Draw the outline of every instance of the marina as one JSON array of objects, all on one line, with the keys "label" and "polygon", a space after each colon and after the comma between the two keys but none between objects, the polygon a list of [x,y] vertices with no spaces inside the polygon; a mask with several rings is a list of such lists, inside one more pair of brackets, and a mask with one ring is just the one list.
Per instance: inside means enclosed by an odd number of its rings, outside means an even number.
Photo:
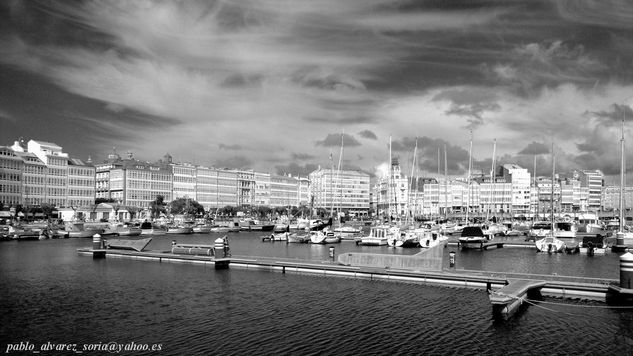
[{"label": "marina", "polygon": [[[446,242],[430,248],[423,249],[412,255],[369,253],[345,253],[337,257],[333,246],[329,246],[328,255],[332,259],[316,263],[309,261],[304,262],[288,259],[255,258],[251,256],[233,257],[229,254],[228,237],[216,238],[214,245],[184,244],[173,241],[169,251],[143,250],[150,241],[140,241],[141,245],[135,248],[130,247],[136,240],[130,240],[130,244],[113,245],[103,241],[99,235],[94,235],[92,248],[77,249],[80,255],[90,255],[95,259],[110,257],[164,263],[188,263],[206,266],[213,266],[215,270],[235,268],[275,271],[287,273],[312,274],[372,280],[403,281],[425,284],[447,285],[469,288],[484,288],[489,293],[492,306],[492,314],[495,319],[509,319],[518,311],[526,297],[539,298],[543,295],[567,298],[590,299],[633,306],[633,289],[631,289],[633,255],[628,253],[620,257],[620,280],[580,278],[569,276],[544,276],[526,274],[510,276],[502,276],[480,272],[455,270],[454,252],[449,253],[448,263],[450,268],[443,267],[447,264],[445,256]],[[504,247],[504,242],[487,243],[486,248],[492,246],[499,248]],[[526,243],[514,242],[507,246],[525,247]]]},{"label": "marina", "polygon": [[[9,241],[0,244],[0,267],[7,277],[0,281],[3,308],[8,309],[14,328],[3,327],[3,334],[12,340],[31,334],[25,324],[29,318],[37,318],[43,327],[68,319],[89,320],[94,328],[70,329],[51,329],[46,337],[55,341],[73,335],[88,341],[101,337],[132,338],[141,342],[163,342],[174,355],[193,347],[200,352],[230,352],[235,349],[252,354],[288,353],[326,353],[355,354],[354,350],[373,350],[380,353],[417,353],[446,353],[448,343],[455,352],[496,354],[509,353],[526,343],[543,342],[560,345],[562,353],[580,353],[584,350],[606,353],[630,351],[633,316],[630,310],[610,307],[603,301],[607,285],[618,280],[618,254],[590,257],[579,255],[536,253],[534,249],[507,247],[489,250],[459,250],[454,244],[442,249],[443,271],[415,272],[381,268],[343,266],[332,261],[330,246],[336,256],[359,253],[412,256],[420,252],[421,248],[396,248],[385,246],[361,246],[348,240],[334,245],[263,243],[258,232],[227,234],[232,253],[228,269],[215,269],[214,257],[188,254],[160,255],[172,249],[174,240],[183,248],[202,245],[214,248],[218,234],[163,235],[154,237],[143,254],[130,250],[111,250],[105,259],[93,259],[77,252],[91,250],[92,239],[68,239],[25,242]],[[539,299],[525,298],[525,307],[506,322],[498,323],[492,316],[492,306],[487,289],[500,290],[510,279],[524,279],[528,276],[548,282]],[[359,332],[334,334],[326,345],[301,342],[304,332],[313,332],[325,326],[342,328],[359,328]],[[186,344],[179,340],[199,327],[211,327],[217,320],[226,320],[223,343],[219,345],[213,342],[219,333],[214,331],[193,343]],[[49,288],[45,298],[61,298],[70,315],[61,315],[46,307],[42,295],[32,294],[37,288]],[[413,341],[405,346],[387,342],[392,338],[383,334],[386,327]],[[108,307],[82,311],[72,307],[97,298]],[[27,284],[27,290],[12,288],[17,283],[23,285],[25,280],[40,281],[41,286]],[[178,329],[172,335],[161,331],[166,320]],[[287,336],[281,339],[257,331],[274,329]],[[185,300],[186,313],[171,300]],[[130,321],[116,329],[111,326],[122,318]],[[533,352],[552,353],[538,343]],[[598,326],[609,341],[592,333]],[[450,252],[455,252],[455,266],[448,265]],[[240,341],[248,334],[256,346]],[[399,320],[406,320],[414,329],[401,327]],[[504,342],[508,337],[523,341],[510,344]],[[547,333],[550,328],[559,329],[555,337]],[[142,321],[143,329],[155,333],[138,333]],[[304,324],[300,332],[295,331],[296,323]],[[107,292],[115,286],[119,292],[113,295]],[[475,342],[468,336],[474,332],[479,341]],[[54,287],[64,280],[65,288]],[[409,307],[412,300],[418,304],[417,308]],[[199,316],[203,314],[214,315],[213,319]],[[42,262],[51,267],[42,270]],[[357,315],[351,322],[346,316]],[[72,281],[62,276],[72,274]]]}]

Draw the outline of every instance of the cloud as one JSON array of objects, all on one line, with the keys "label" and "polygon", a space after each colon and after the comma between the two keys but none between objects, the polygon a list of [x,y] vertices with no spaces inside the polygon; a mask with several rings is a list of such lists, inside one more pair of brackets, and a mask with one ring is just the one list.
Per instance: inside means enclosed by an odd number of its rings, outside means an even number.
[{"label": "cloud", "polygon": [[584,45],[557,39],[536,43],[529,43],[524,45],[516,46],[510,53],[508,62],[495,64],[489,67],[485,64],[482,68],[483,72],[494,78],[500,83],[512,86],[520,95],[532,95],[543,86],[554,86],[564,83],[573,83],[586,86],[594,86],[599,79],[608,73],[609,67],[596,58],[587,54]]},{"label": "cloud", "polygon": [[359,131],[359,136],[366,139],[377,140],[377,137],[375,133],[369,130],[364,130],[360,132]]},{"label": "cloud", "polygon": [[547,145],[533,141],[520,151],[519,150],[518,154],[523,155],[537,155],[546,154],[550,152],[550,148]]},{"label": "cloud", "polygon": [[599,26],[607,28],[617,27],[623,29],[633,29],[633,4],[625,0],[610,0],[598,2],[590,0],[563,0],[555,2],[559,13],[561,17],[568,21],[573,21],[594,26]]},{"label": "cloud", "polygon": [[348,134],[328,134],[326,138],[322,140],[316,142],[316,146],[333,147],[339,147],[342,145],[345,147],[349,147],[360,146],[360,143],[352,136]]},{"label": "cloud", "polygon": [[501,108],[496,102],[496,96],[492,91],[479,88],[464,88],[460,89],[454,88],[442,91],[433,97],[432,101],[450,101],[450,107],[444,112],[448,115],[454,115],[466,117],[468,123],[467,128],[474,129],[484,124],[484,114],[491,112],[497,111]]},{"label": "cloud", "polygon": [[315,156],[311,154],[303,153],[292,153],[291,155],[291,159],[294,160],[310,160],[315,158]]},{"label": "cloud", "polygon": [[244,156],[237,155],[230,157],[221,157],[216,159],[214,163],[214,167],[233,169],[250,169],[253,165],[254,162],[250,159]]},{"label": "cloud", "polygon": [[279,165],[275,166],[276,174],[281,175],[285,175],[289,174],[295,177],[306,177],[312,172],[318,169],[318,165],[310,163],[303,165],[298,164],[293,162],[287,165]]}]

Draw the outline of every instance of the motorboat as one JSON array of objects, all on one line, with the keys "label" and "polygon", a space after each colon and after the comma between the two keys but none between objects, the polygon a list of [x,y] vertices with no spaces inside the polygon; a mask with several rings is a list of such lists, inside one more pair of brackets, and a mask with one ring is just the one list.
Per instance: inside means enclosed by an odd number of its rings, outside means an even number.
[{"label": "motorboat", "polygon": [[585,213],[587,214],[582,214],[577,217],[578,221],[577,222],[577,232],[594,233],[600,233],[603,229],[603,225],[598,218],[597,214],[591,213]]},{"label": "motorboat", "polygon": [[547,221],[538,221],[533,223],[528,233],[529,237],[535,239],[533,240],[537,240],[549,235],[552,235],[552,226],[551,222]]},{"label": "motorboat", "polygon": [[135,227],[124,224],[114,224],[111,225],[100,233],[103,236],[138,236],[142,234],[142,229],[138,227]]},{"label": "motorboat", "polygon": [[194,233],[210,233],[213,227],[212,225],[204,224],[198,224],[194,226],[193,225],[192,229]]},{"label": "motorboat", "polygon": [[580,254],[591,256],[598,255],[602,255],[606,254],[607,250],[607,244],[604,236],[600,235],[592,236],[593,235],[583,236],[583,240],[579,246],[579,250]]},{"label": "motorboat", "polygon": [[166,234],[166,230],[161,228],[154,225],[150,222],[148,221],[144,221],[140,226],[141,231],[141,235],[146,235],[157,236]]},{"label": "motorboat", "polygon": [[448,237],[440,232],[434,231],[424,231],[421,236],[418,236],[418,243],[420,247],[425,248],[430,248],[438,245],[447,241]]},{"label": "motorboat", "polygon": [[538,251],[538,252],[559,253],[563,252],[565,248],[565,243],[553,235],[551,234],[535,241],[535,245]]},{"label": "motorboat", "polygon": [[369,235],[361,238],[359,244],[363,245],[374,246],[381,246],[388,245],[388,240],[396,239],[396,237],[400,235],[400,230],[398,227],[387,225],[378,225],[370,228]]},{"label": "motorboat", "polygon": [[577,228],[575,223],[571,221],[558,221],[554,223],[554,235],[558,238],[567,238],[571,239],[576,238],[577,232]]},{"label": "motorboat", "polygon": [[288,235],[288,238],[287,242],[290,243],[307,243],[311,242],[310,239],[310,235],[308,234],[304,234],[300,235],[296,233],[292,233]]},{"label": "motorboat", "polygon": [[289,236],[289,232],[285,232],[281,233],[274,233],[270,235],[268,235],[262,236],[262,241],[269,241],[273,242],[278,241],[288,241]]},{"label": "motorboat", "polygon": [[193,229],[192,227],[184,226],[169,226],[167,229],[166,233],[169,234],[191,234],[193,233]]},{"label": "motorboat", "polygon": [[313,244],[325,244],[326,234],[326,232],[319,230],[315,231],[310,231],[310,242]]},{"label": "motorboat", "polygon": [[103,229],[95,227],[86,227],[83,222],[74,222],[66,225],[65,229],[67,230],[69,238],[88,238],[92,237],[96,234],[101,234],[103,231]]},{"label": "motorboat", "polygon": [[241,230],[260,231],[273,231],[275,227],[275,224],[267,224],[261,223],[259,220],[247,219],[239,222],[239,223]]},{"label": "motorboat", "polygon": [[419,241],[419,236],[425,232],[431,230],[423,229],[410,229],[406,230],[401,230],[399,235],[395,235],[391,238],[387,240],[387,245],[391,247],[404,247],[402,248],[411,247],[416,247],[420,246]]},{"label": "motorboat", "polygon": [[489,240],[480,226],[466,226],[462,231],[460,236],[458,240],[458,245],[463,249],[483,249],[483,244]]}]

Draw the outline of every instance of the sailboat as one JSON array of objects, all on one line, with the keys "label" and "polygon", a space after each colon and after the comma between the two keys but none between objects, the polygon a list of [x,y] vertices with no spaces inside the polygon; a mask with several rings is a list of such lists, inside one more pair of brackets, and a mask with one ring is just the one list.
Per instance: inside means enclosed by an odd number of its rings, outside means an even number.
[{"label": "sailboat", "polygon": [[467,182],[467,187],[466,226],[464,227],[458,240],[458,245],[463,249],[482,249],[484,243],[488,241],[480,226],[470,226],[469,216],[470,204],[470,186],[471,180],[472,158],[472,129],[470,132],[471,136],[470,140],[469,153],[468,173]]},{"label": "sailboat", "polygon": [[565,244],[562,240],[558,239],[555,235],[554,224],[554,205],[553,201],[554,195],[555,167],[554,147],[552,142],[552,173],[551,182],[550,205],[550,229],[548,234],[544,237],[535,241],[535,245],[538,252],[542,252],[555,253],[563,252],[565,248]]},{"label": "sailboat", "polygon": [[621,157],[620,182],[619,217],[619,224],[618,231],[616,234],[616,244],[611,248],[615,252],[622,252],[626,250],[628,246],[633,245],[633,233],[624,229],[624,190],[625,180],[624,176],[625,172],[625,145],[624,130],[626,107],[623,110],[623,115],[621,133]]},{"label": "sailboat", "polygon": [[[420,246],[419,242],[421,236],[423,236],[425,232],[424,229],[416,229],[406,228],[402,230],[401,229],[399,234],[395,233],[387,242],[390,247],[416,247]],[[411,175],[409,179],[409,191],[411,191],[413,177],[415,168],[417,151],[417,138],[416,138],[411,171]],[[409,217],[412,214],[409,212],[406,219],[406,223],[408,223]]]}]

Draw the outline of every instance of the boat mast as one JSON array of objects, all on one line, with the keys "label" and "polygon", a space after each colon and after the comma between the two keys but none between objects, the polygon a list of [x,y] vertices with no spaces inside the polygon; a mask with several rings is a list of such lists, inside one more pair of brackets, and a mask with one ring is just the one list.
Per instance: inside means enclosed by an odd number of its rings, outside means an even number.
[{"label": "boat mast", "polygon": [[448,188],[447,169],[447,157],[446,144],[444,144],[444,166],[445,190],[445,195],[444,193],[445,201],[445,214],[444,212],[445,219],[447,218],[448,210],[448,195],[447,197],[448,192]]},{"label": "boat mast", "polygon": [[392,176],[391,178],[392,172],[392,138],[390,135],[389,140],[389,144],[388,177],[388,184],[387,191],[386,196],[387,194],[388,210],[388,218],[390,222],[391,220],[391,192]]},{"label": "boat mast", "polygon": [[333,175],[334,171],[333,168],[332,151],[330,151],[330,155],[329,158],[331,163],[330,178],[330,196],[331,202],[330,200],[331,205],[330,214],[330,218],[334,217],[333,216],[334,204],[334,199],[333,180]]},{"label": "boat mast", "polygon": [[473,133],[471,129],[470,131],[470,135],[469,156],[468,166],[467,185],[467,191],[466,222],[467,226],[469,223],[469,218],[470,196],[470,183],[471,177],[472,155],[472,147]]},{"label": "boat mast", "polygon": [[619,231],[623,233],[624,219],[624,187],[625,181],[624,177],[625,171],[625,141],[624,134],[625,114],[626,110],[623,108],[623,115],[621,131],[621,154],[620,185],[619,208]]},{"label": "boat mast", "polygon": [[[413,158],[412,162],[411,173],[409,181],[409,191],[410,193],[412,191],[413,183],[413,179],[415,171],[416,160],[417,148],[417,138],[416,136]],[[411,194],[409,193],[408,198],[409,213],[407,216],[407,222],[408,224],[409,215],[413,215],[414,214],[411,210]],[[416,179],[416,185],[417,183],[417,177]]]},{"label": "boat mast", "polygon": [[338,164],[338,171],[337,175],[338,175],[337,179],[339,186],[340,190],[339,199],[338,215],[337,219],[340,224],[340,213],[342,209],[342,195],[343,191],[341,173],[341,165],[343,152],[344,138],[344,133],[342,133],[341,136],[341,145]]},{"label": "boat mast", "polygon": [[493,149],[492,162],[490,174],[490,188],[491,186],[490,203],[487,212],[486,220],[489,220],[489,213],[493,210],[495,205],[494,201],[495,175],[494,177],[495,167],[496,145],[496,139],[494,139]]},{"label": "boat mast", "polygon": [[551,186],[550,207],[551,213],[550,211],[551,229],[552,237],[554,234],[554,190],[555,168],[555,164],[554,145],[552,141],[552,169]]}]

